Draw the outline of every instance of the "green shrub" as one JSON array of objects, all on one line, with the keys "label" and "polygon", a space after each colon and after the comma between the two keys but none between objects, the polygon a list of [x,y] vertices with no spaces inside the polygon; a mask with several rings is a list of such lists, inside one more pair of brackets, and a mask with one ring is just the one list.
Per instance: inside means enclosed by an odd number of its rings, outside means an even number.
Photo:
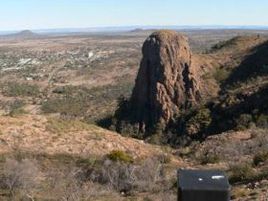
[{"label": "green shrub", "polygon": [[266,74],[267,72],[268,74],[268,65],[263,65],[261,69],[261,72]]},{"label": "green shrub", "polygon": [[117,150],[115,150],[113,151],[107,155],[108,158],[113,161],[118,161],[126,163],[133,163],[134,161],[132,157],[130,155],[123,151]]},{"label": "green shrub", "polygon": [[142,200],[145,201],[153,201],[151,198],[147,197],[146,197]]},{"label": "green shrub", "polygon": [[214,50],[218,50],[224,47],[226,43],[226,41],[221,41],[217,43],[218,44],[213,45],[211,49]]},{"label": "green shrub", "polygon": [[32,85],[25,83],[23,83],[9,82],[5,84],[2,90],[2,91],[5,96],[12,97],[19,97],[17,96],[26,97],[35,97],[39,95],[40,93],[39,89],[37,85]]},{"label": "green shrub", "polygon": [[231,183],[235,183],[238,182],[251,180],[255,176],[254,174],[253,167],[249,164],[242,164],[240,165],[236,165],[232,167],[231,168],[230,170],[231,174],[229,179]]},{"label": "green shrub", "polygon": [[221,41],[211,47],[211,51],[213,52],[214,51],[221,50],[219,49],[231,47],[237,43],[236,41],[240,38],[238,37],[234,37],[234,38],[227,40]]},{"label": "green shrub", "polygon": [[214,154],[206,154],[200,158],[200,162],[202,165],[209,164],[215,164],[220,162],[220,157],[218,155]]},{"label": "green shrub", "polygon": [[59,134],[68,132],[73,131],[91,130],[92,128],[92,126],[91,125],[78,120],[69,120],[54,118],[49,118],[47,122],[46,129],[46,130],[54,133],[58,133]]},{"label": "green shrub", "polygon": [[205,108],[201,108],[190,118],[186,124],[186,128],[187,132],[189,135],[193,135],[198,133],[203,132],[208,128],[212,121],[211,113],[209,109]]},{"label": "green shrub", "polygon": [[249,189],[241,188],[242,187],[238,188],[240,187],[236,187],[232,189],[231,195],[231,199],[236,199],[244,197],[248,195],[249,193]]},{"label": "green shrub", "polygon": [[261,114],[257,119],[256,122],[257,127],[266,128],[268,128],[268,115]]},{"label": "green shrub", "polygon": [[27,113],[23,108],[20,108],[10,111],[9,116],[14,117],[22,115]]},{"label": "green shrub", "polygon": [[193,154],[193,150],[191,150],[189,146],[187,147],[180,148],[180,149],[178,153],[178,155],[182,158],[191,158],[189,157]]},{"label": "green shrub", "polygon": [[236,118],[236,130],[244,130],[250,128],[251,126],[254,122],[253,118],[251,114],[241,114],[237,120]]},{"label": "green shrub", "polygon": [[152,134],[154,135],[150,136],[150,138],[148,138],[147,142],[151,143],[152,144],[159,145],[163,144],[163,135],[159,134]]},{"label": "green shrub", "polygon": [[86,88],[82,86],[65,86],[63,87],[59,87],[53,90],[53,93],[57,94],[61,94],[61,96],[54,97],[43,102],[41,108],[44,113],[60,113],[61,115],[75,117],[80,117],[85,115],[90,101],[90,97],[89,90]]},{"label": "green shrub", "polygon": [[219,83],[223,82],[225,80],[229,77],[230,73],[231,72],[224,68],[217,68],[214,73],[213,76],[215,80]]},{"label": "green shrub", "polygon": [[124,121],[120,122],[120,128],[118,127],[117,126],[115,130],[120,133],[121,133],[122,136],[125,136],[134,138],[138,139],[142,139],[143,137],[141,133],[140,131],[139,133],[139,128],[138,128],[135,123],[134,125],[128,122]]},{"label": "green shrub", "polygon": [[170,155],[166,154],[161,154],[157,156],[158,161],[163,164],[169,164],[171,162],[171,158]]},{"label": "green shrub", "polygon": [[97,157],[92,157],[94,156],[87,158],[78,158],[76,161],[76,165],[79,167],[86,167],[84,166],[88,167],[92,167],[96,164],[100,162],[98,161]]},{"label": "green shrub", "polygon": [[74,97],[67,97],[63,98],[59,98],[51,99],[47,101],[43,102],[41,108],[44,113],[59,113],[62,115],[68,116],[77,117],[85,115],[87,106],[87,102],[85,100]]},{"label": "green shrub", "polygon": [[[53,91],[53,97],[49,98],[48,100],[43,102],[41,108],[44,113],[59,113],[63,116],[72,117],[82,117],[88,122],[92,123],[104,118],[110,115],[114,114],[117,105],[116,100],[123,94],[130,94],[131,90],[129,83],[119,83],[114,85],[107,85],[100,87],[88,88],[84,86],[67,86],[55,88]],[[107,125],[107,121],[99,122],[98,123]]]},{"label": "green shrub", "polygon": [[253,161],[254,165],[257,166],[261,163],[262,163],[268,160],[268,151],[263,151],[259,153],[258,153],[254,156]]},{"label": "green shrub", "polygon": [[19,115],[24,114],[26,113],[24,109],[22,108],[25,104],[24,101],[20,100],[16,100],[12,102],[9,105],[9,111],[8,115],[14,117]]}]

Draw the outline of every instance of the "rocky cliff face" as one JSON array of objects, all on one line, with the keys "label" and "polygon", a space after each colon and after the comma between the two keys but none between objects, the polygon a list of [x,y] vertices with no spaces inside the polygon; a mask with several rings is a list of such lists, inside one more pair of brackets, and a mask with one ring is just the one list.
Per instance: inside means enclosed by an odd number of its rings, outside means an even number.
[{"label": "rocky cliff face", "polygon": [[165,127],[180,111],[188,108],[193,105],[197,104],[201,99],[200,86],[199,82],[198,69],[192,64],[192,54],[189,47],[188,40],[186,37],[173,31],[160,31],[154,33],[148,37],[143,46],[143,56],[133,92],[130,101],[136,119],[140,125],[140,129],[145,130],[146,128],[159,123]]}]

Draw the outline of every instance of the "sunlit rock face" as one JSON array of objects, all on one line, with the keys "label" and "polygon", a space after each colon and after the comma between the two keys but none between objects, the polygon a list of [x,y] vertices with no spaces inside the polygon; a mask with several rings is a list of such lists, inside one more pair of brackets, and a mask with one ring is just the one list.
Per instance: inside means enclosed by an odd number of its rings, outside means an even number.
[{"label": "sunlit rock face", "polygon": [[168,124],[170,120],[180,113],[180,111],[185,109],[199,102],[201,98],[201,94],[199,88],[198,70],[192,64],[192,54],[186,37],[173,31],[160,31],[154,33],[145,40],[142,51],[143,56],[133,92],[130,100],[134,110],[136,118],[140,124],[140,128],[144,129],[148,126],[155,125],[159,123],[164,126]]}]

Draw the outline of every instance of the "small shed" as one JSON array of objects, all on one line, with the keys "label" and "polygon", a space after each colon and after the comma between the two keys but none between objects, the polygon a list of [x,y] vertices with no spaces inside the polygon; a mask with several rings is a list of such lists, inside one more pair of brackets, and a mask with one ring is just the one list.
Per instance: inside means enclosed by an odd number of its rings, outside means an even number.
[{"label": "small shed", "polygon": [[178,201],[230,201],[230,185],[227,176],[222,171],[214,170],[188,170],[182,169],[178,171]]}]

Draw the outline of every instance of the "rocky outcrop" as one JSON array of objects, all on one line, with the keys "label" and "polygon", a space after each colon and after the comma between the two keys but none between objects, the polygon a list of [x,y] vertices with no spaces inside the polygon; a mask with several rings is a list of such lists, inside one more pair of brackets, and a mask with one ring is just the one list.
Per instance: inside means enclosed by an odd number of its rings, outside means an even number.
[{"label": "rocky outcrop", "polygon": [[130,101],[132,106],[132,110],[135,114],[135,118],[140,125],[140,129],[144,131],[147,127],[151,127],[159,123],[165,127],[175,116],[179,115],[181,111],[186,109],[198,103],[201,99],[200,86],[199,82],[198,69],[192,64],[192,54],[186,37],[173,31],[160,31],[154,33],[148,37],[143,46],[143,56],[133,92]]}]

